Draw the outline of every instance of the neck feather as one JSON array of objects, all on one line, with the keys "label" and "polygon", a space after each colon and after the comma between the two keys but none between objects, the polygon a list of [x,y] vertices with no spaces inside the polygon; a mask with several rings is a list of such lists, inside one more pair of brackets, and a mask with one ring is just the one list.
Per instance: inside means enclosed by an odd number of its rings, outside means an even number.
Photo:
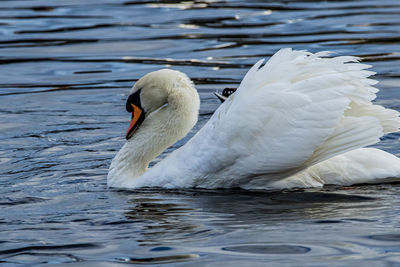
[{"label": "neck feather", "polygon": [[195,89],[190,90],[177,90],[168,96],[168,104],[149,114],[130,140],[128,140],[117,154],[113,160],[110,167],[108,177],[108,185],[115,187],[127,187],[131,181],[140,176],[147,170],[149,163],[166,149],[182,138],[187,134],[197,121],[199,105],[199,98]]}]

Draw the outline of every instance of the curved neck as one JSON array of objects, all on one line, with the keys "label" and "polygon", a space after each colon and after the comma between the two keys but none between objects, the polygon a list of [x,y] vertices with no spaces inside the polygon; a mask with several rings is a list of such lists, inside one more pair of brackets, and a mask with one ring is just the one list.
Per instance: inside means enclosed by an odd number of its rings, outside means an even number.
[{"label": "curved neck", "polygon": [[[182,138],[187,134],[197,121],[199,105],[199,99],[196,91],[194,89],[190,90],[179,90],[168,96],[168,104],[149,114],[144,121],[131,138],[124,145],[112,161],[108,176],[108,185],[118,187],[128,187],[129,182],[142,175],[147,169],[149,163],[166,149]],[[193,97],[193,92],[197,96]]]}]

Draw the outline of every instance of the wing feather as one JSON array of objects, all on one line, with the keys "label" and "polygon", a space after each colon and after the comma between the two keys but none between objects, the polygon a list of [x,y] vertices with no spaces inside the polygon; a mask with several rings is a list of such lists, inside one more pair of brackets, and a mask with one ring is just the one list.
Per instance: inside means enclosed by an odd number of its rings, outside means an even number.
[{"label": "wing feather", "polygon": [[[376,143],[385,132],[397,131],[400,124],[398,112],[371,104],[378,91],[373,85],[377,82],[368,77],[375,73],[365,70],[371,66],[359,63],[356,57],[340,57],[326,58],[328,51],[314,54],[304,51],[294,51],[290,49],[281,49],[263,65],[264,61],[260,60],[248,71],[237,91],[220,106],[202,129],[184,146],[170,154],[168,158],[159,163],[167,168],[171,162],[182,162],[175,172],[169,171],[171,177],[165,179],[165,186],[182,187],[204,187],[208,188],[227,187],[242,187],[247,188],[253,184],[260,188],[260,183],[267,181],[277,181],[341,153]],[[182,179],[177,179],[176,175],[181,175]]]}]

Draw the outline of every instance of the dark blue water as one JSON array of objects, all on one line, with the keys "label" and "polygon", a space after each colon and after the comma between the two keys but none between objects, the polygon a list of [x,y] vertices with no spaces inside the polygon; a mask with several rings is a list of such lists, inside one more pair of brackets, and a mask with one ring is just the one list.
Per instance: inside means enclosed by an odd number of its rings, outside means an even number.
[{"label": "dark blue water", "polygon": [[[356,55],[374,67],[381,91],[376,102],[400,111],[400,2],[396,0],[382,1],[161,1],[76,0],[54,1],[4,1],[0,1],[0,266],[23,266],[64,264],[70,266],[116,266],[126,264],[154,264],[172,266],[358,266],[400,266],[400,186],[395,184],[349,187],[326,187],[322,189],[274,192],[218,191],[176,191],[140,190],[131,192],[106,189],[106,176],[110,160],[123,144],[129,117],[124,108],[125,100],[132,84],[145,73],[166,67],[183,71],[193,79],[201,96],[201,119],[189,136],[167,151],[163,156],[182,144],[205,123],[219,104],[212,92],[221,88],[237,86],[247,69],[260,58],[268,57],[284,46],[313,51],[331,50],[340,55]],[[400,156],[399,134],[391,134],[375,146]]]}]

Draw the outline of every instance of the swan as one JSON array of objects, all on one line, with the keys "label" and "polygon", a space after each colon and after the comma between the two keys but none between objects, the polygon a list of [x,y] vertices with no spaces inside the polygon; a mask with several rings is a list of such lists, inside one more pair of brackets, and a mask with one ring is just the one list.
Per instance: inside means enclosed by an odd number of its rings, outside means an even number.
[{"label": "swan", "polygon": [[400,158],[378,149],[364,147],[377,143],[383,135],[398,131],[400,125],[399,112],[372,103],[378,90],[373,86],[378,82],[368,77],[375,73],[367,70],[370,66],[359,63],[358,58],[348,56],[328,57],[329,52],[313,53],[286,48],[278,51],[264,64],[264,60],[260,60],[247,72],[238,89],[221,104],[206,124],[184,145],[174,151],[148,170],[149,163],[162,152],[187,134],[196,123],[200,104],[199,96],[191,80],[182,72],[164,69],[146,74],[134,84],[126,103],[127,111],[133,113],[126,137],[127,141],[111,162],[107,179],[108,186],[129,189],[145,187],[180,188],[234,188],[272,190],[291,188],[318,187],[328,184],[346,185],[398,181],[400,176]]}]

